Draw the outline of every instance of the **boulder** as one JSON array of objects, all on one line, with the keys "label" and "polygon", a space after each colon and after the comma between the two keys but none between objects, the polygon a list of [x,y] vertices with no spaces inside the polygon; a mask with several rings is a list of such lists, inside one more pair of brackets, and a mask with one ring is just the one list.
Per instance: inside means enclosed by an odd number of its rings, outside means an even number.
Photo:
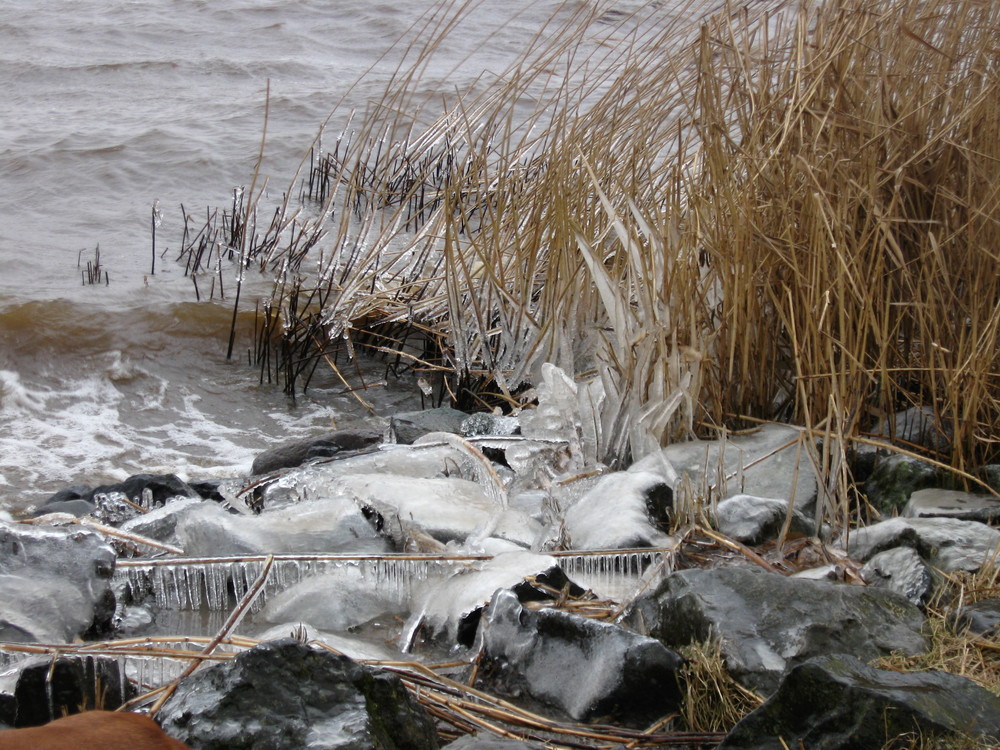
[{"label": "boulder", "polygon": [[[718,530],[731,538],[749,545],[758,545],[778,537],[784,524],[789,511],[787,500],[764,498],[739,493],[718,503],[716,517]],[[793,509],[789,529],[789,536],[812,536],[815,532],[815,523],[798,510]]]},{"label": "boulder", "polygon": [[948,518],[894,518],[889,520],[852,530],[846,541],[841,543],[851,557],[864,562],[880,552],[898,547],[912,547],[931,565],[945,572],[978,570],[986,559],[995,554],[1000,538],[1000,532],[982,523]]},{"label": "boulder", "polygon": [[988,598],[965,606],[960,609],[955,619],[956,627],[959,630],[967,629],[970,633],[978,635],[991,636],[1000,632],[1000,598]]},{"label": "boulder", "polygon": [[287,443],[265,451],[258,455],[252,464],[251,473],[255,475],[269,474],[281,469],[296,467],[314,459],[339,458],[357,454],[380,443],[383,437],[381,431],[369,430],[337,430],[312,437]]},{"label": "boulder", "polygon": [[106,657],[88,657],[61,656],[54,660],[50,657],[30,659],[17,665],[14,670],[6,673],[2,689],[12,700],[0,702],[7,710],[0,712],[0,721],[16,728],[39,726],[64,715],[98,707],[113,710],[135,695],[135,690],[126,678],[117,659]]},{"label": "boulder", "polygon": [[913,492],[940,483],[937,470],[926,462],[907,455],[894,454],[876,461],[871,473],[864,485],[864,492],[869,503],[882,514],[891,514],[904,506]]},{"label": "boulder", "polygon": [[182,682],[157,716],[166,732],[200,750],[403,750],[434,750],[439,746],[432,721],[419,704],[412,698],[396,675],[362,666],[348,657],[312,648],[290,638],[260,644],[229,661],[207,666]]},{"label": "boulder", "polygon": [[70,642],[88,632],[101,633],[109,629],[116,602],[109,586],[116,560],[115,552],[97,532],[76,526],[67,529],[0,523],[0,601],[4,602],[0,616],[0,640],[25,642],[36,641],[56,643]]},{"label": "boulder", "polygon": [[830,653],[792,667],[773,696],[739,722],[717,750],[779,750],[802,747],[812,750],[853,750],[857,748],[882,748],[887,742],[903,734],[916,733],[924,737],[955,735],[976,737],[982,740],[982,747],[996,747],[1000,737],[1000,698],[964,677],[944,672],[899,672],[874,669],[853,656]]},{"label": "boulder", "polygon": [[434,432],[444,432],[456,434],[462,434],[462,424],[469,415],[464,412],[445,407],[397,414],[390,418],[389,433],[392,442],[400,444],[411,444],[424,435]]},{"label": "boulder", "polygon": [[863,579],[869,586],[882,587],[896,592],[918,606],[924,605],[930,598],[934,585],[934,579],[930,570],[916,551],[908,547],[899,547],[876,554],[863,566],[860,572]]},{"label": "boulder", "polygon": [[912,492],[901,515],[911,518],[945,517],[990,523],[1000,520],[1000,497],[939,488],[929,488]]},{"label": "boulder", "polygon": [[667,576],[656,590],[633,603],[626,622],[639,632],[646,632],[673,648],[718,637],[729,674],[745,685],[766,694],[774,692],[785,669],[819,654],[846,653],[870,660],[897,650],[911,655],[925,650],[926,640],[921,631],[924,618],[918,608],[898,594],[882,589],[787,577],[748,567],[682,570]]},{"label": "boulder", "polygon": [[649,472],[614,472],[603,477],[564,514],[564,529],[571,549],[620,549],[667,546],[670,538],[664,533],[668,529],[672,509],[673,491],[660,474]]},{"label": "boulder", "polygon": [[483,657],[479,680],[489,688],[513,696],[527,696],[578,721],[603,721],[634,727],[644,727],[678,709],[682,696],[678,673],[684,662],[683,658],[654,639],[639,635],[612,624],[553,609],[530,610],[524,607],[513,592],[500,589],[491,599],[483,631]]},{"label": "boulder", "polygon": [[723,498],[739,493],[788,501],[793,496],[795,508],[807,512],[815,501],[817,490],[816,475],[806,451],[797,449],[801,431],[783,425],[767,424],[752,433],[716,440],[697,440],[673,444],[649,455],[634,464],[628,471],[648,471],[659,473],[675,491],[686,475],[694,491],[707,497]]}]

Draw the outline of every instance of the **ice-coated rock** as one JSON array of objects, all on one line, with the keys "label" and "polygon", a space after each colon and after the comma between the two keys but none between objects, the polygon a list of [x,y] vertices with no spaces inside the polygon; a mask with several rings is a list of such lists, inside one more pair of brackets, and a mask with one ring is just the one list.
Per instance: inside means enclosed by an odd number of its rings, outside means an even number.
[{"label": "ice-coated rock", "polygon": [[408,611],[408,603],[402,595],[387,585],[381,585],[358,567],[345,566],[322,575],[308,577],[268,600],[257,619],[268,623],[303,622],[325,632],[343,632],[364,624],[376,618],[403,615]]},{"label": "ice-coated rock", "polygon": [[91,630],[102,632],[109,626],[115,607],[110,581],[116,562],[115,552],[99,533],[79,527],[57,528],[0,523],[0,601],[3,605],[0,615],[0,640],[13,641],[69,642]]},{"label": "ice-coated rock", "polygon": [[[716,517],[719,531],[735,540],[752,545],[756,545],[775,538],[780,534],[789,511],[787,500],[764,498],[739,493],[718,503]],[[789,529],[790,536],[813,536],[815,528],[813,521],[797,510],[793,509]]]},{"label": "ice-coated rock", "polygon": [[497,736],[483,733],[485,734],[466,735],[455,740],[442,748],[442,750],[544,750],[543,746],[511,739],[502,738]]},{"label": "ice-coated rock", "polygon": [[189,485],[174,474],[157,475],[145,474],[136,474],[120,483],[100,486],[94,489],[89,499],[97,505],[93,515],[103,523],[115,526],[142,513],[135,506],[148,510],[159,507],[176,497],[200,498],[197,492]]},{"label": "ice-coated rock", "polygon": [[667,546],[669,538],[664,532],[669,526],[673,494],[670,487],[659,474],[648,472],[614,472],[603,477],[566,512],[564,518],[564,529],[572,549],[618,549]]},{"label": "ice-coated rock", "polygon": [[258,516],[232,515],[217,505],[209,503],[199,504],[183,511],[175,524],[178,543],[188,556],[206,556],[279,553],[298,554],[346,552],[372,553],[389,551],[387,543],[375,530],[358,507],[348,498],[317,500],[262,513]]},{"label": "ice-coated rock", "polygon": [[776,687],[785,668],[820,654],[844,653],[870,659],[898,650],[911,655],[925,650],[926,641],[921,631],[924,619],[918,608],[896,593],[882,589],[786,577],[756,568],[730,567],[705,570],[693,569],[671,573],[655,591],[634,602],[626,622],[639,632],[647,632],[673,648],[718,637],[727,669],[736,679],[751,688],[769,695]]},{"label": "ice-coated rock", "polygon": [[251,473],[255,475],[268,474],[280,469],[296,467],[306,462],[318,459],[349,456],[373,447],[382,441],[382,432],[374,430],[337,430],[312,437],[290,442],[265,451],[258,455],[252,464]]},{"label": "ice-coated rock", "polygon": [[263,643],[229,660],[206,667],[182,682],[157,715],[167,733],[200,750],[382,750],[436,750],[438,743],[432,720],[393,674],[365,667],[347,657],[312,648],[291,638]]},{"label": "ice-coated rock", "polygon": [[916,551],[908,547],[898,547],[874,555],[861,569],[861,576],[868,585],[886,588],[900,594],[916,605],[920,606],[927,602],[933,590],[934,580],[930,570]]},{"label": "ice-coated rock", "polygon": [[98,707],[113,711],[136,693],[126,678],[117,659],[107,657],[91,656],[85,657],[61,656],[56,659],[50,657],[32,658],[18,664],[3,674],[0,691],[11,696],[11,700],[0,701],[0,722],[17,728],[41,725],[64,715]]},{"label": "ice-coated rock", "polygon": [[912,547],[931,565],[946,572],[961,570],[972,571],[978,570],[986,559],[994,554],[1000,541],[1000,532],[982,523],[948,518],[895,518],[872,525],[852,530],[846,541],[846,550],[851,557],[864,562],[880,552],[898,547]]},{"label": "ice-coated rock", "polygon": [[449,642],[471,646],[475,638],[483,609],[498,589],[512,589],[523,601],[553,598],[551,594],[532,585],[537,582],[557,591],[565,589],[576,596],[584,591],[570,582],[559,567],[555,557],[522,551],[502,554],[490,560],[473,563],[442,581],[429,582],[418,599],[419,603],[404,630],[403,643],[404,650],[408,650],[420,628],[431,637],[445,637]]},{"label": "ice-coated rock", "polygon": [[924,517],[947,517],[989,523],[1000,520],[1000,497],[989,495],[937,488],[927,488],[912,493],[903,510],[902,516],[911,518]]},{"label": "ice-coated rock", "polygon": [[199,499],[191,498],[180,498],[144,514],[138,515],[124,522],[121,526],[122,530],[168,544],[180,546],[176,534],[177,523],[184,513],[194,506],[209,505],[216,507],[214,503]]},{"label": "ice-coated rock", "polygon": [[471,536],[480,537],[496,536],[529,547],[541,531],[541,525],[522,511],[498,505],[479,484],[464,479],[442,478],[429,479],[376,474],[353,474],[341,476],[338,491],[340,495],[377,514],[381,531],[398,543],[407,537],[407,526],[412,524],[440,542],[463,542]]},{"label": "ice-coated rock", "polygon": [[635,727],[644,727],[676,710],[682,700],[677,672],[684,663],[683,658],[654,639],[633,633],[619,626],[552,609],[528,610],[511,590],[500,590],[492,597],[483,629],[482,683],[509,695],[526,695],[579,721],[600,719]]},{"label": "ice-coated rock", "polygon": [[389,433],[392,442],[400,444],[411,444],[426,434],[436,432],[444,432],[458,434],[462,433],[462,424],[469,415],[463,412],[445,407],[396,414],[390,418]]},{"label": "ice-coated rock", "polygon": [[520,430],[520,421],[515,417],[497,415],[485,412],[478,412],[467,416],[461,423],[461,434],[467,437],[484,436],[509,436],[517,434]]},{"label": "ice-coated rock", "polygon": [[904,672],[878,670],[851,656],[840,654],[818,656],[792,668],[782,681],[777,691],[762,705],[738,723],[718,748],[722,750],[777,750],[803,747],[812,750],[847,750],[851,748],[883,748],[889,742],[907,734],[923,737],[957,735],[968,740],[975,738],[983,743],[977,747],[996,747],[1000,736],[1000,698],[964,677],[940,671]]},{"label": "ice-coated rock", "polygon": [[716,440],[698,440],[673,444],[649,455],[632,465],[628,471],[647,471],[661,474],[676,493],[679,484],[686,475],[694,492],[705,497],[725,498],[738,493],[783,500],[793,497],[795,507],[806,512],[815,500],[817,490],[816,475],[805,449],[799,450],[800,431],[783,425],[767,424],[752,433]]},{"label": "ice-coated rock", "polygon": [[321,643],[352,659],[362,661],[388,661],[399,660],[404,657],[398,650],[387,648],[383,643],[376,643],[349,635],[330,633],[320,630],[300,621],[291,621],[275,625],[254,636],[259,641],[272,641],[290,637],[301,642]]}]

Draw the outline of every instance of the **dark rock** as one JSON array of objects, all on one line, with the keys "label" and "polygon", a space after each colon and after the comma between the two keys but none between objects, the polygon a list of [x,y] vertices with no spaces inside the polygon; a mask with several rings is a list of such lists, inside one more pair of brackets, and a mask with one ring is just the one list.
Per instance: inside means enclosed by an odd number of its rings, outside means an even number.
[{"label": "dark rock", "polygon": [[900,594],[916,605],[921,606],[929,600],[934,586],[934,580],[930,570],[916,551],[907,547],[901,547],[875,554],[861,569],[861,576],[868,585],[885,588]]},{"label": "dark rock", "polygon": [[983,739],[984,743],[1000,741],[1000,698],[964,677],[937,671],[903,673],[873,669],[854,657],[840,654],[816,657],[791,669],[774,695],[740,722],[719,746],[719,750],[778,750],[801,747],[811,750],[848,750],[883,747],[887,741],[904,734],[972,736]]},{"label": "dark rock", "polygon": [[264,643],[225,662],[208,667],[186,679],[157,715],[167,733],[201,750],[396,750],[434,750],[439,746],[432,721],[394,674],[365,667],[344,656],[311,648],[290,638]]},{"label": "dark rock", "polygon": [[883,514],[891,514],[904,506],[912,493],[918,490],[933,486],[939,482],[937,470],[929,464],[916,458],[900,454],[893,454],[877,462],[864,486],[864,491],[869,503]]},{"label": "dark rock", "polygon": [[228,502],[220,490],[221,485],[223,484],[223,480],[205,480],[207,481],[190,482],[189,486],[203,499],[221,503]]},{"label": "dark rock", "polygon": [[6,722],[17,728],[41,725],[64,715],[100,707],[110,710],[116,709],[136,693],[124,675],[117,659],[102,657],[77,657],[61,656],[53,661],[51,658],[33,659],[19,667],[13,694],[14,715]]},{"label": "dark rock", "polygon": [[1000,519],[1000,497],[939,488],[927,488],[912,493],[902,512],[903,517],[916,518],[942,517],[957,518],[963,520],[991,523]]},{"label": "dark rock", "polygon": [[880,589],[781,576],[755,568],[733,567],[708,570],[689,569],[668,575],[655,592],[634,602],[626,622],[639,632],[647,632],[673,648],[718,637],[728,672],[745,685],[768,695],[776,689],[783,670],[819,654],[848,653],[868,660],[897,650],[913,655],[926,649],[926,641],[920,630],[924,619],[918,608],[898,594]]},{"label": "dark rock", "polygon": [[174,497],[184,497],[199,498],[199,494],[185,482],[173,474],[160,475],[136,474],[117,484],[100,486],[94,489],[90,499],[97,506],[93,515],[106,524],[116,526],[142,513],[135,506],[148,510],[161,507]]},{"label": "dark rock", "polygon": [[1000,632],[1000,598],[989,598],[962,607],[957,616],[956,622],[958,630],[967,629],[970,633],[988,636]]},{"label": "dark rock", "polygon": [[268,474],[284,468],[296,467],[311,460],[355,455],[359,452],[377,445],[382,441],[382,433],[372,430],[339,430],[285,444],[263,452],[255,458],[251,471],[254,475]]},{"label": "dark rock", "polygon": [[462,434],[462,423],[469,415],[464,412],[445,407],[433,409],[402,413],[393,416],[390,420],[389,432],[393,441],[400,444],[411,444],[424,435],[433,432],[443,432],[457,434]]},{"label": "dark rock", "polygon": [[683,658],[652,638],[638,635],[618,626],[553,609],[528,610],[523,607],[514,592],[499,590],[491,601],[483,634],[484,647],[481,678],[489,687],[511,696],[525,695],[578,721],[598,720],[642,728],[678,709],[682,697],[677,672],[684,662]]},{"label": "dark rock", "polygon": [[[751,545],[758,545],[775,538],[780,534],[789,511],[787,501],[769,498],[762,498],[749,495],[735,495],[720,502],[717,507],[717,521],[719,531],[735,540]],[[789,530],[790,536],[813,536],[815,529],[815,523],[799,511],[793,509]]]},{"label": "dark rock", "polygon": [[70,642],[94,628],[101,631],[107,627],[114,609],[113,597],[109,597],[110,583],[116,560],[114,551],[99,533],[78,527],[66,528],[0,524],[0,601],[4,602],[0,616],[0,640],[54,642]]},{"label": "dark rock", "polygon": [[92,515],[96,508],[95,504],[89,501],[82,499],[67,500],[54,502],[48,502],[38,507],[31,513],[31,517],[37,518],[52,513],[66,513],[78,517],[82,517]]},{"label": "dark rock", "polygon": [[979,473],[981,479],[992,488],[995,492],[1000,493],[1000,464],[989,464],[980,468]]},{"label": "dark rock", "polygon": [[931,565],[946,572],[961,570],[972,571],[978,570],[986,559],[995,553],[1000,537],[1000,532],[982,523],[948,518],[895,518],[853,530],[847,539],[846,550],[851,557],[864,562],[880,552],[898,547],[912,547]]}]

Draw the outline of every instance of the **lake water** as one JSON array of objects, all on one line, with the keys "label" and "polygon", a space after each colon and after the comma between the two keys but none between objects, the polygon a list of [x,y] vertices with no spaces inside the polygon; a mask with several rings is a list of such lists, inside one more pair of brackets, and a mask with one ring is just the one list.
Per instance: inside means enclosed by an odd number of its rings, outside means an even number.
[{"label": "lake water", "polygon": [[[172,472],[193,480],[245,473],[256,451],[280,441],[369,418],[338,385],[321,383],[293,404],[277,387],[259,384],[257,372],[246,365],[246,340],[238,342],[236,359],[225,361],[231,302],[195,302],[191,282],[174,261],[181,236],[181,204],[192,215],[229,202],[234,188],[249,183],[260,143],[268,83],[270,88],[268,136],[262,172],[275,192],[285,190],[321,124],[331,115],[327,132],[343,129],[352,109],[380,94],[400,57],[392,45],[433,6],[425,0],[41,0],[0,3],[0,314],[0,508],[23,509],[68,484],[116,481],[141,471]],[[484,72],[500,72],[551,15],[578,10],[585,2],[472,2],[470,13],[422,77],[422,85],[446,95],[471,83]],[[420,405],[414,382],[393,382],[365,393],[381,416]],[[108,284],[84,285],[80,277],[98,249]],[[155,276],[151,272],[151,220],[154,203],[163,216],[156,235],[158,259]],[[634,1],[616,3],[604,22],[653,4]],[[376,363],[368,367],[367,378],[377,382],[385,376]]]}]

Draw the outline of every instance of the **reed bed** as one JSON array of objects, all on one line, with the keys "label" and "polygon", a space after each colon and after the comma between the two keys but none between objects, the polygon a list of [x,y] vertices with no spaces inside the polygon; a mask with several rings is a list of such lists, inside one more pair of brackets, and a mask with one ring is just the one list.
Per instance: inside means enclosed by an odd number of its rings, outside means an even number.
[{"label": "reed bed", "polygon": [[[301,208],[291,210],[287,190],[262,253],[250,251],[252,232],[227,230],[240,263],[272,272],[271,294],[257,309],[249,359],[291,393],[308,385],[317,368],[339,370],[359,350],[383,354],[395,372],[414,370],[436,387],[436,400],[518,409],[546,361],[581,379],[593,378],[598,458],[619,466],[669,441],[767,420],[796,422],[813,438],[804,444],[824,479],[820,512],[841,526],[858,513],[846,458],[854,443],[896,410],[929,404],[945,439],[936,460],[967,474],[1000,458],[1000,132],[996,30],[1000,25],[1000,5],[978,0],[834,0],[790,4],[777,0],[754,7],[660,4],[628,16],[601,6],[562,5],[511,67],[442,102],[419,95],[421,75],[457,25],[473,22],[477,2],[435,4],[404,43],[403,60],[391,85],[326,148],[318,138],[302,167]],[[249,227],[265,191],[254,189],[231,213]]]}]

